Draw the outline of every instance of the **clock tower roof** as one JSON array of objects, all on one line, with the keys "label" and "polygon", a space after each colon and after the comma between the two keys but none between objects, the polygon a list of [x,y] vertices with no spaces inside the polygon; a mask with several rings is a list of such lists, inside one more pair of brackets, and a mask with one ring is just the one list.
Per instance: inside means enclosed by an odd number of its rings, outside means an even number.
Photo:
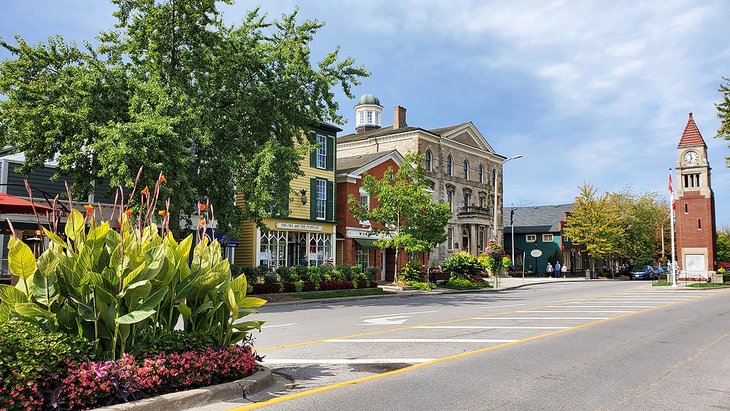
[{"label": "clock tower roof", "polygon": [[698,145],[706,147],[706,145],[700,133],[694,120],[691,112],[690,111],[688,120],[677,148],[692,146],[698,146]]}]

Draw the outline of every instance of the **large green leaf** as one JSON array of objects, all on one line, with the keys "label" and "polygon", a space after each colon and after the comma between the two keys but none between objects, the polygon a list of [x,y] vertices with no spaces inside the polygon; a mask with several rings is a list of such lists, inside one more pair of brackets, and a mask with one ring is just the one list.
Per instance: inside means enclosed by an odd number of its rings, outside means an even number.
[{"label": "large green leaf", "polygon": [[37,267],[43,277],[48,277],[55,272],[58,267],[60,261],[57,255],[53,253],[49,248],[41,254],[37,261]]},{"label": "large green leaf", "polygon": [[147,297],[137,309],[138,310],[146,311],[155,309],[161,302],[165,297],[169,289],[169,286],[164,286],[155,291]]},{"label": "large green leaf", "polygon": [[83,233],[85,224],[83,215],[77,210],[73,209],[69,215],[67,219],[66,225],[64,231],[67,237],[77,242],[79,236]]},{"label": "large green leaf", "polygon": [[244,297],[238,304],[239,307],[246,308],[254,308],[259,307],[265,304],[267,301],[263,299],[255,297]]},{"label": "large green leaf", "polygon": [[28,296],[19,289],[15,287],[8,285],[4,284],[0,284],[0,301],[11,304],[22,303],[28,302]]},{"label": "large green leaf", "polygon": [[21,241],[11,237],[9,243],[8,262],[11,273],[20,278],[25,280],[35,273],[37,267],[35,258],[33,253],[28,245]]},{"label": "large green leaf", "polygon": [[189,235],[178,244],[177,251],[178,257],[180,261],[187,261],[190,251],[192,245],[193,235]]},{"label": "large green leaf", "polygon": [[130,284],[146,279],[145,276],[143,278],[142,273],[147,269],[146,264],[142,264],[137,267],[124,277],[122,284],[123,288],[127,288],[129,284]]},{"label": "large green leaf", "polygon": [[36,302],[49,308],[53,303],[59,299],[59,288],[56,275],[52,275],[48,277],[44,277],[43,275],[33,275],[33,284],[32,293]]},{"label": "large green leaf", "polygon": [[128,308],[133,311],[137,309],[144,299],[146,299],[150,293],[152,288],[152,283],[148,280],[144,280],[132,284],[120,293],[118,297],[124,297],[126,303]]},{"label": "large green leaf", "polygon": [[34,303],[21,303],[19,304],[14,304],[13,311],[17,312],[19,315],[30,318],[35,318],[40,317],[48,319],[53,319],[56,315],[49,311]]},{"label": "large green leaf", "polygon": [[249,331],[255,329],[261,330],[261,326],[267,321],[259,320],[257,321],[249,321],[241,322],[233,324],[233,328],[234,328],[241,331]]},{"label": "large green leaf", "polygon": [[51,241],[59,246],[63,249],[66,249],[68,245],[61,237],[45,228],[43,228],[45,235],[51,239]]},{"label": "large green leaf", "polygon": [[155,310],[138,310],[129,313],[123,316],[119,317],[115,320],[117,324],[135,324],[140,322],[148,318],[156,312]]},{"label": "large green leaf", "polygon": [[186,321],[189,321],[192,313],[190,308],[184,303],[180,303],[176,305],[175,306],[175,307],[181,314]]}]

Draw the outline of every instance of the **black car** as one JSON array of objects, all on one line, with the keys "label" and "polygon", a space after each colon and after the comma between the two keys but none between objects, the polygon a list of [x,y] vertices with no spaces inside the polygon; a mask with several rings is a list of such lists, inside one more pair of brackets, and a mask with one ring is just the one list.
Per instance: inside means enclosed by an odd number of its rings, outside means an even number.
[{"label": "black car", "polygon": [[641,266],[637,266],[631,269],[629,273],[629,280],[656,280],[659,278],[659,274],[652,266],[648,265],[643,265]]}]

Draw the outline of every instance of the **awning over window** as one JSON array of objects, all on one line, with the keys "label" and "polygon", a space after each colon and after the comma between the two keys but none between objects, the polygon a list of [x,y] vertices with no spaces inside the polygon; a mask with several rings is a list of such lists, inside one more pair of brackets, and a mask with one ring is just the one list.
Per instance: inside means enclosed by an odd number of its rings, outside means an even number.
[{"label": "awning over window", "polygon": [[379,248],[373,243],[377,240],[373,239],[359,238],[354,238],[354,239],[361,247],[366,248]]}]

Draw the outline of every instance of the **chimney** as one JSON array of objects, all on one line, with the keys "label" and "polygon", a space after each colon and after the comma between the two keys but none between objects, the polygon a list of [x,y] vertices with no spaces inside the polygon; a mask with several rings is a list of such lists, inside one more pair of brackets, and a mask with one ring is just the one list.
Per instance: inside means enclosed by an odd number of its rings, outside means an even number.
[{"label": "chimney", "polygon": [[396,106],[394,112],[394,116],[393,129],[398,129],[407,126],[406,119],[406,108],[400,106]]}]

